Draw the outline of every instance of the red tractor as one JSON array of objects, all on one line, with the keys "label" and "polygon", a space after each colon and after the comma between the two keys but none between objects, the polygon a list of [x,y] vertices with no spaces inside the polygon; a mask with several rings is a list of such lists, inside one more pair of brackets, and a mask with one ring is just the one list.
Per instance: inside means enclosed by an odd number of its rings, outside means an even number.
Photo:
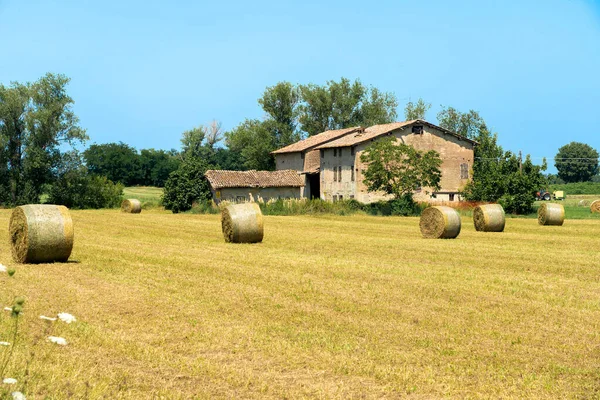
[{"label": "red tractor", "polygon": [[540,191],[536,192],[536,200],[544,200],[548,201],[552,199],[552,194],[545,189],[541,189]]}]

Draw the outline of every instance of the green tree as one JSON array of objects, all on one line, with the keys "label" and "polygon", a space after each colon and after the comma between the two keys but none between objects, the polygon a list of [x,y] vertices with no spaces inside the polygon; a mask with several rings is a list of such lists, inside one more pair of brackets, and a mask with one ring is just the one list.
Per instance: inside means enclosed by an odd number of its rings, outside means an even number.
[{"label": "green tree", "polygon": [[100,176],[104,176],[114,182],[119,182],[127,186],[135,185],[140,183],[142,179],[142,170],[139,156],[136,149],[122,142],[118,143],[94,144],[83,152],[86,164],[90,173]]},{"label": "green tree", "polygon": [[599,173],[598,162],[599,152],[587,144],[576,142],[572,142],[561,147],[555,157],[555,166],[558,171],[558,175],[565,183],[582,182],[591,181],[594,176]]},{"label": "green tree", "polygon": [[427,112],[431,107],[431,103],[427,103],[420,97],[415,104],[411,100],[406,104],[404,112],[405,112],[405,120],[409,121],[410,120],[415,120],[419,119],[424,120]]},{"label": "green tree", "polygon": [[180,166],[176,171],[172,172],[165,184],[162,202],[165,209],[170,210],[174,213],[177,213],[191,209],[194,203],[207,201],[211,199],[210,187],[206,178],[204,175],[210,166],[203,160],[198,158],[188,158],[182,162]]},{"label": "green tree", "polygon": [[300,90],[302,103],[299,107],[299,120],[302,130],[310,136],[329,130],[361,125],[365,126],[393,122],[397,116],[397,101],[394,95],[390,93],[384,93],[373,87],[367,87],[358,80],[352,82],[345,78],[341,78],[340,82],[329,81],[323,86],[313,84],[301,85]]},{"label": "green tree", "polygon": [[65,93],[69,78],[63,75],[49,73],[34,83],[21,84],[14,82],[9,86],[0,85],[0,143],[2,147],[0,158],[3,165],[0,171],[6,178],[3,189],[7,194],[4,201],[11,204],[38,202],[44,185],[51,183],[55,178],[54,172],[61,161],[61,149],[83,142],[88,139],[84,129],[78,126],[79,120],[72,110],[73,99]]},{"label": "green tree", "polygon": [[142,149],[139,156],[139,160],[141,172],[139,184],[149,186],[163,187],[170,174],[174,171],[177,170],[181,162],[179,157],[177,151],[173,150],[169,151],[150,149]]},{"label": "green tree", "polygon": [[228,147],[231,151],[240,155],[244,168],[248,169],[267,170],[275,170],[275,165],[274,158],[270,153],[277,148],[273,132],[270,128],[270,121],[247,120],[231,131],[226,134],[226,142]]},{"label": "green tree", "polygon": [[437,115],[438,122],[439,126],[451,131],[459,134],[470,139],[475,139],[479,133],[481,127],[486,124],[477,111],[471,110],[465,113],[459,111],[452,107],[446,107],[442,106],[442,110]]},{"label": "green tree", "polygon": [[270,122],[270,128],[274,136],[274,141],[277,147],[284,147],[301,139],[297,129],[298,106],[300,101],[300,93],[298,88],[288,82],[280,82],[273,86],[267,88],[258,102],[266,113]]},{"label": "green tree", "polygon": [[426,152],[418,151],[414,147],[398,142],[394,137],[386,137],[372,143],[361,155],[361,161],[368,164],[367,168],[364,173],[364,181],[369,191],[381,191],[393,195],[396,199],[403,198],[411,198],[415,189],[421,187],[428,187],[438,191],[441,177],[440,168],[442,161],[438,153],[432,150]]}]

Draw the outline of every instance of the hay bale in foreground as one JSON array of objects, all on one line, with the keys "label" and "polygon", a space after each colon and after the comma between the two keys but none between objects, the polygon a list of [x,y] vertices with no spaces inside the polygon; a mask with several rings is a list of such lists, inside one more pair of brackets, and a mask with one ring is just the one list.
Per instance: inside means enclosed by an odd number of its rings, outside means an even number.
[{"label": "hay bale in foreground", "polygon": [[476,231],[491,232],[503,232],[505,225],[505,213],[502,206],[497,204],[478,205],[473,211],[473,220]]},{"label": "hay bale in foreground", "polygon": [[263,223],[263,217],[259,206],[255,203],[231,204],[222,210],[221,218],[223,234],[226,242],[239,243],[256,243],[262,241],[264,232]]},{"label": "hay bale in foreground", "polygon": [[564,212],[564,208],[561,204],[551,203],[544,203],[539,206],[538,212],[538,221],[540,225],[554,225],[559,226],[563,225],[565,216]]},{"label": "hay bale in foreground", "polygon": [[458,212],[453,208],[445,206],[433,206],[427,208],[422,212],[419,227],[424,238],[438,238],[448,239],[455,238],[459,235],[461,228],[461,221]]},{"label": "hay bale in foreground", "polygon": [[121,207],[121,211],[127,213],[141,213],[141,203],[139,200],[135,199],[127,199],[122,202]]},{"label": "hay bale in foreground", "polygon": [[594,200],[590,205],[590,211],[593,213],[600,213],[600,200]]},{"label": "hay bale in foreground", "polygon": [[74,235],[72,219],[67,208],[63,206],[53,205],[23,205],[15,208],[12,213],[9,225],[9,233],[13,258],[16,262],[25,263],[66,262],[71,254],[74,240]]}]

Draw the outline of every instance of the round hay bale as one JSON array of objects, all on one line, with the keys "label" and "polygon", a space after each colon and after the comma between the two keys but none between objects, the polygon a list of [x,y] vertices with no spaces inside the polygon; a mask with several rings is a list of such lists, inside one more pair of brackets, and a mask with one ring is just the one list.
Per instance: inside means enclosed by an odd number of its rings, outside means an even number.
[{"label": "round hay bale", "polygon": [[584,199],[585,200],[580,200],[578,204],[578,206],[582,207],[586,207],[591,205],[590,204],[589,201]]},{"label": "round hay bale", "polygon": [[538,221],[540,225],[554,225],[559,226],[563,225],[565,216],[564,212],[564,208],[561,204],[551,203],[544,203],[539,206],[538,212]]},{"label": "round hay bale", "polygon": [[16,262],[26,263],[66,262],[71,254],[74,238],[73,223],[67,207],[56,205],[23,205],[15,208],[12,213],[9,225],[9,233],[13,258]]},{"label": "round hay bale", "polygon": [[121,211],[125,213],[141,213],[141,203],[139,200],[135,199],[127,199],[122,201],[121,207]]},{"label": "round hay bale", "polygon": [[502,206],[498,204],[489,204],[487,205],[478,205],[473,211],[473,220],[476,231],[491,232],[503,232],[505,225],[505,213]]},{"label": "round hay bale", "polygon": [[226,242],[237,243],[253,243],[262,242],[264,230],[263,223],[263,217],[259,206],[255,203],[232,204],[224,208],[221,215],[222,229],[224,237]]},{"label": "round hay bale", "polygon": [[592,213],[600,213],[600,200],[594,200],[590,205],[590,209]]},{"label": "round hay bale", "polygon": [[461,221],[458,212],[453,208],[445,206],[433,206],[427,208],[422,212],[419,227],[424,238],[450,239],[455,238],[459,235],[461,228]]}]

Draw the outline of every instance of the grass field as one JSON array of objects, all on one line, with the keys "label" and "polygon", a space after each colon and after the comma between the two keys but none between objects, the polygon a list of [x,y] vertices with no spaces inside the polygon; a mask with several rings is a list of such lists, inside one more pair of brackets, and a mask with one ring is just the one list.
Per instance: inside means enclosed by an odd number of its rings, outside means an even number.
[{"label": "grass field", "polygon": [[124,188],[123,193],[123,199],[129,199],[131,198],[140,200],[144,209],[158,207],[160,204],[160,199],[163,193],[163,188],[153,187],[135,186],[133,187],[128,187]]},{"label": "grass field", "polygon": [[[14,278],[0,273],[0,306],[11,306],[13,297],[22,294],[26,300],[13,362],[5,374],[20,381],[15,385],[0,385],[0,391],[23,390],[30,399],[98,398],[123,399],[168,398],[499,398],[600,398],[600,254],[598,250],[600,223],[596,220],[567,220],[563,227],[541,227],[532,219],[509,219],[504,234],[478,233],[466,217],[457,240],[421,240],[417,218],[371,217],[363,216],[265,217],[265,240],[257,245],[224,244],[217,215],[171,214],[157,210],[135,215],[112,210],[71,211],[75,226],[75,247],[69,264],[17,265],[11,262],[7,231],[0,240],[0,263],[17,268]],[[71,325],[44,322],[37,317],[63,311],[74,314],[79,321]],[[13,321],[5,311],[0,319],[0,341],[7,340]],[[46,335],[64,336],[70,344],[63,347],[44,341]],[[0,226],[8,226],[10,210],[0,210]]]}]

